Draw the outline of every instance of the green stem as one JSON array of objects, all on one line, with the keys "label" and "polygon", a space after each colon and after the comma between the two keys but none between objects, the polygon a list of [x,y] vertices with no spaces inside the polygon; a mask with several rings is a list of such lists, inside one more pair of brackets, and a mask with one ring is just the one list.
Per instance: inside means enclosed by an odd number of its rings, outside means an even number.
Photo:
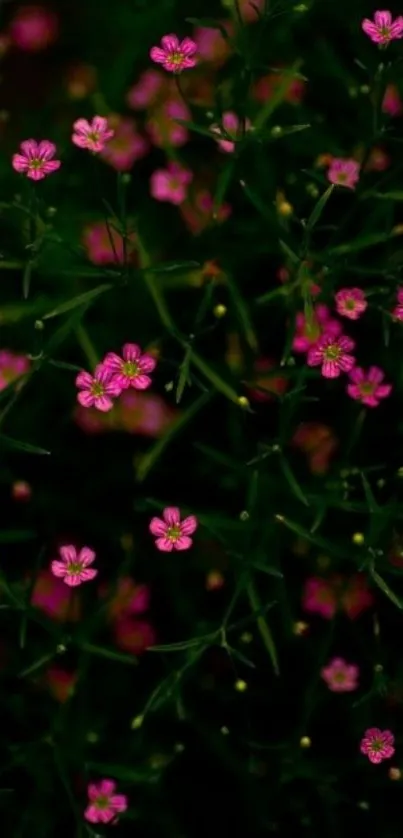
[{"label": "green stem", "polygon": [[[280,672],[279,668],[277,652],[271,632],[266,620],[262,615],[258,615],[256,618],[257,625],[266,649],[272,662],[273,668],[276,675],[279,676]],[[247,592],[249,601],[253,611],[258,612],[261,610],[262,606],[258,595],[252,580],[250,580],[247,585]]]}]

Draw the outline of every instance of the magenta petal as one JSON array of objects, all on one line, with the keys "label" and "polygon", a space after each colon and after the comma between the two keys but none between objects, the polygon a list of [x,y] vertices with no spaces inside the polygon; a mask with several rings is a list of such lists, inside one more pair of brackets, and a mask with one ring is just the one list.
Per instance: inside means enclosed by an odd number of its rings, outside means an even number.
[{"label": "magenta petal", "polygon": [[177,550],[185,550],[189,549],[192,545],[192,539],[187,536],[180,536],[174,543],[174,548]]},{"label": "magenta petal", "polygon": [[333,361],[324,361],[322,365],[322,369],[321,371],[323,376],[332,379],[340,376],[340,370],[338,364]]},{"label": "magenta petal", "polygon": [[362,368],[358,367],[353,367],[349,373],[349,377],[352,382],[357,383],[361,383],[365,380],[365,376],[364,371]]},{"label": "magenta petal", "polygon": [[23,173],[27,171],[29,163],[28,158],[19,154],[14,154],[12,158],[12,166],[14,170],[20,173]]},{"label": "magenta petal", "polygon": [[139,365],[140,368],[143,373],[148,373],[152,372],[155,368],[157,363],[155,358],[150,355],[142,355]]},{"label": "magenta petal", "polygon": [[38,143],[33,138],[28,140],[24,141],[20,144],[20,148],[24,155],[28,157],[30,161],[31,159],[37,157],[38,153]]},{"label": "magenta petal", "polygon": [[105,131],[108,127],[108,123],[106,118],[101,116],[95,116],[92,121],[92,132],[102,133],[106,132]]},{"label": "magenta petal", "polygon": [[44,140],[39,143],[38,148],[38,155],[42,160],[49,161],[53,157],[56,152],[56,146],[51,142],[47,140]]},{"label": "magenta petal", "polygon": [[153,535],[158,536],[164,536],[167,531],[167,524],[161,519],[157,517],[153,517],[150,522],[149,526],[149,530]]},{"label": "magenta petal", "polygon": [[113,402],[111,398],[105,395],[100,395],[102,396],[95,397],[94,404],[97,410],[102,412],[106,412],[110,411],[113,407]]},{"label": "magenta petal", "polygon": [[80,118],[73,123],[73,130],[76,132],[82,133],[86,134],[91,132],[91,127],[88,121],[89,120],[83,119],[85,118]]},{"label": "magenta petal", "polygon": [[83,566],[86,567],[93,563],[95,559],[96,555],[94,551],[87,547],[83,547],[80,551],[78,555],[78,559]]},{"label": "magenta petal", "polygon": [[163,518],[166,523],[169,527],[175,527],[179,526],[180,522],[180,511],[178,507],[166,507],[163,511]]},{"label": "magenta petal", "polygon": [[74,144],[78,147],[83,148],[87,148],[88,144],[88,140],[86,136],[85,135],[77,134],[73,134],[71,139],[72,139],[73,144]]},{"label": "magenta petal", "polygon": [[64,545],[60,547],[59,552],[64,562],[75,562],[77,559],[77,551],[73,545]]},{"label": "magenta petal", "polygon": [[353,368],[355,364],[355,360],[354,356],[349,355],[345,355],[339,359],[339,365],[340,369],[344,372],[348,372]]},{"label": "magenta petal", "polygon": [[178,50],[179,46],[179,42],[178,37],[174,34],[169,34],[161,37],[161,46],[165,52],[174,52]]},{"label": "magenta petal", "polygon": [[180,45],[180,49],[183,54],[188,57],[194,55],[197,51],[197,45],[191,38],[185,37],[182,41]]},{"label": "magenta petal", "polygon": [[173,549],[173,543],[171,539],[166,538],[162,537],[163,538],[158,538],[155,543],[156,547],[160,550],[164,552],[171,552]]},{"label": "magenta petal", "polygon": [[100,791],[99,785],[95,783],[90,783],[87,790],[88,796],[88,797],[91,802],[97,800],[101,792]]},{"label": "magenta petal", "polygon": [[43,169],[39,169],[29,168],[27,172],[27,177],[31,179],[31,180],[38,181],[45,178],[45,174]]},{"label": "magenta petal", "polygon": [[116,812],[122,812],[126,811],[127,807],[127,799],[125,795],[120,794],[111,796],[111,805]]},{"label": "magenta petal", "polygon": [[384,384],[386,385],[382,385],[378,386],[377,391],[376,389],[375,396],[378,398],[384,398],[390,395],[390,394],[392,390],[392,385],[390,385]]},{"label": "magenta petal", "polygon": [[134,363],[138,361],[141,356],[141,349],[138,345],[130,343],[126,343],[123,347],[122,351],[122,355],[125,361]]},{"label": "magenta petal", "polygon": [[98,818],[99,812],[99,811],[95,805],[89,805],[85,810],[84,815],[85,819],[91,823],[98,823],[99,817]]},{"label": "magenta petal", "polygon": [[109,796],[113,794],[116,788],[116,781],[107,778],[100,781],[98,785],[98,796],[102,795],[103,796]]},{"label": "magenta petal", "polygon": [[158,63],[163,64],[166,60],[166,53],[161,49],[157,47],[152,47],[150,50],[150,58],[156,63]]},{"label": "magenta petal", "polygon": [[187,516],[181,523],[181,533],[184,535],[190,535],[196,531],[198,524],[197,518],[194,516]]},{"label": "magenta petal", "polygon": [[319,349],[312,348],[308,351],[307,360],[307,364],[310,366],[316,366],[322,363],[323,358],[323,354]]},{"label": "magenta petal", "polygon": [[103,361],[103,366],[106,367],[113,372],[120,372],[122,365],[122,360],[116,353],[108,352]]},{"label": "magenta petal", "polygon": [[94,378],[101,383],[104,384],[110,380],[111,376],[111,371],[105,363],[101,363],[96,366],[94,373]]},{"label": "magenta petal", "polygon": [[52,160],[54,161],[48,161],[44,163],[42,171],[46,174],[49,174],[54,172],[58,170],[61,166],[61,161],[57,160]]},{"label": "magenta petal", "polygon": [[144,390],[148,388],[152,383],[152,381],[150,377],[146,375],[138,375],[131,380],[131,386],[136,389],[140,390]]},{"label": "magenta petal", "polygon": [[83,371],[78,374],[76,378],[75,383],[77,387],[85,389],[89,389],[92,385],[93,381],[93,377],[87,371]]},{"label": "magenta petal", "polygon": [[64,578],[66,574],[66,564],[58,560],[55,560],[51,562],[51,571],[53,575],[59,578]]},{"label": "magenta petal", "polygon": [[85,568],[79,573],[81,581],[89,581],[93,579],[98,575],[98,571],[96,569],[90,568]]},{"label": "magenta petal", "polygon": [[380,28],[389,28],[392,22],[392,17],[390,11],[375,11],[374,18],[376,26]]},{"label": "magenta petal", "polygon": [[83,391],[78,392],[77,397],[78,402],[84,407],[89,408],[94,406],[95,401],[95,397],[90,392],[86,390],[81,390]]}]

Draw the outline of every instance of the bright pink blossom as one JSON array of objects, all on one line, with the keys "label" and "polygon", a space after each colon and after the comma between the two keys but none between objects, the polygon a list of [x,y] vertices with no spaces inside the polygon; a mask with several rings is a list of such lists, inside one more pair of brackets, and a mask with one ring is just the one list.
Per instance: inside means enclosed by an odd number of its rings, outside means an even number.
[{"label": "bright pink blossom", "polygon": [[128,803],[126,795],[120,794],[115,794],[116,786],[115,781],[108,779],[104,779],[96,783],[90,783],[88,786],[88,793],[89,803],[85,811],[84,816],[86,820],[92,823],[109,823],[116,820],[118,814],[126,811],[128,807]]},{"label": "bright pink blossom", "polygon": [[382,111],[392,117],[400,116],[403,112],[403,103],[398,88],[392,84],[388,84],[386,89],[382,104]]},{"label": "bright pink blossom", "polygon": [[[236,146],[236,142],[242,138],[242,120],[234,112],[228,111],[223,114],[222,119],[222,126],[218,125],[211,126],[211,131],[223,139],[218,139],[218,145],[221,151],[228,153],[232,153]],[[246,131],[250,130],[251,124],[249,119],[245,119],[243,129]],[[234,139],[229,139],[225,136],[229,134],[229,137]]]},{"label": "bright pink blossom", "polygon": [[112,409],[113,405],[112,399],[120,395],[121,389],[116,382],[112,381],[112,375],[110,369],[103,364],[99,364],[95,369],[94,376],[84,370],[77,375],[75,383],[79,390],[77,397],[78,402],[85,407],[94,407],[102,412],[106,412]]},{"label": "bright pink blossom", "polygon": [[190,170],[183,167],[175,162],[169,162],[166,169],[158,169],[152,173],[150,181],[150,191],[152,196],[157,200],[169,202],[175,205],[183,203],[187,196],[187,188],[193,178],[193,174]]},{"label": "bright pink blossom", "polygon": [[156,359],[150,354],[143,354],[139,346],[135,344],[128,343],[123,346],[122,353],[122,357],[112,352],[108,353],[104,358],[103,365],[110,376],[111,385],[115,387],[120,392],[131,387],[138,390],[145,390],[151,385],[152,381],[148,374],[154,370],[156,365]]},{"label": "bright pink blossom", "polygon": [[181,147],[186,144],[189,139],[189,132],[185,125],[181,124],[176,120],[189,121],[191,118],[191,114],[185,103],[180,100],[174,98],[170,98],[154,109],[150,118],[146,124],[146,128],[152,143],[159,148],[163,148],[171,146],[176,147]]},{"label": "bright pink blossom", "polygon": [[110,127],[106,118],[101,116],[94,116],[91,122],[83,118],[76,120],[73,125],[72,143],[81,148],[90,150],[94,153],[98,153],[104,150],[106,144],[114,135],[114,130]]},{"label": "bright pink blossom", "polygon": [[400,321],[403,321],[403,288],[399,288],[397,291],[397,300],[398,302],[392,312],[393,317]]},{"label": "bright pink blossom", "polygon": [[26,355],[14,353],[12,350],[0,350],[0,392],[12,383],[17,380],[28,372],[30,368],[30,361]]},{"label": "bright pink blossom", "polygon": [[11,39],[15,46],[24,51],[31,52],[38,52],[50,46],[57,38],[59,27],[58,19],[55,13],[51,9],[38,5],[29,5],[19,8],[11,21],[9,28],[9,32]]},{"label": "bright pink blossom", "polygon": [[157,537],[156,542],[156,546],[160,551],[169,552],[173,550],[188,550],[192,545],[192,540],[189,536],[193,534],[197,528],[198,524],[197,518],[192,515],[187,517],[181,521],[179,508],[175,507],[167,507],[162,511],[163,518],[154,517],[151,521],[149,527],[150,532]]},{"label": "bright pink blossom", "polygon": [[180,41],[175,34],[170,34],[162,37],[161,42],[161,47],[152,47],[150,51],[150,59],[159,65],[160,63],[167,72],[180,73],[182,70],[194,67],[197,62],[195,55],[197,51],[197,44],[191,39],[187,37]]},{"label": "bright pink blossom", "polygon": [[366,755],[373,764],[379,764],[385,759],[391,758],[395,752],[394,743],[394,736],[391,731],[387,730],[383,731],[377,728],[368,728],[365,732],[360,744],[360,750],[362,754]]},{"label": "bright pink blossom", "polygon": [[315,305],[311,316],[309,318],[304,312],[297,312],[295,324],[296,328],[292,346],[293,350],[297,352],[306,352],[312,348],[323,335],[329,334],[335,337],[341,333],[342,329],[341,323],[330,316],[329,308],[323,304]]},{"label": "bright pink blossom", "polygon": [[337,185],[349,188],[354,189],[359,179],[360,165],[355,159],[349,159],[334,158],[333,157],[327,172],[327,177],[330,182]]},{"label": "bright pink blossom", "polygon": [[20,144],[20,149],[21,153],[14,154],[12,158],[12,165],[15,171],[24,174],[29,178],[36,181],[40,180],[59,169],[61,165],[61,161],[52,159],[56,152],[56,147],[52,142],[45,140],[38,142],[32,139],[28,139]]},{"label": "bright pink blossom", "polygon": [[358,680],[359,670],[357,666],[353,664],[348,664],[343,658],[333,658],[321,671],[321,676],[326,683],[329,689],[334,692],[351,692],[356,690],[358,686]]},{"label": "bright pink blossom", "polygon": [[129,117],[117,118],[110,122],[114,125],[114,137],[107,143],[100,156],[115,169],[122,172],[130,171],[136,161],[141,159],[148,153],[150,146],[148,139],[139,133],[135,120]]},{"label": "bright pink blossom", "polygon": [[308,366],[316,366],[321,365],[321,372],[324,377],[329,378],[334,378],[339,377],[342,372],[349,372],[355,364],[355,358],[349,353],[355,348],[355,342],[350,338],[343,335],[339,337],[327,333],[317,341],[316,345],[308,351],[307,362]]},{"label": "bright pink blossom", "polygon": [[95,569],[89,567],[94,562],[96,555],[94,551],[87,547],[83,547],[79,552],[73,545],[66,545],[59,548],[59,553],[62,560],[53,560],[51,563],[51,570],[54,576],[62,579],[68,586],[75,587],[84,582],[89,581],[96,577],[99,572]]},{"label": "bright pink blossom", "polygon": [[142,73],[137,83],[130,88],[127,94],[126,99],[128,106],[136,110],[141,110],[146,109],[153,105],[161,92],[165,85],[165,78],[163,74],[157,70],[153,69],[148,69]]},{"label": "bright pink blossom", "polygon": [[335,294],[336,308],[338,314],[353,320],[357,320],[366,309],[368,304],[367,303],[364,291],[362,289],[353,287],[354,288],[343,288]]},{"label": "bright pink blossom", "polygon": [[382,384],[384,377],[384,372],[378,367],[372,366],[366,371],[360,367],[354,367],[349,373],[350,382],[347,386],[347,392],[351,398],[359,401],[363,404],[370,407],[375,407],[379,405],[381,399],[385,398],[390,395],[393,386],[389,384]]},{"label": "bright pink blossom", "polygon": [[403,17],[399,16],[393,21],[391,11],[375,11],[373,21],[366,18],[362,22],[362,29],[369,37],[373,42],[383,46],[387,46],[391,40],[399,39],[403,37]]}]

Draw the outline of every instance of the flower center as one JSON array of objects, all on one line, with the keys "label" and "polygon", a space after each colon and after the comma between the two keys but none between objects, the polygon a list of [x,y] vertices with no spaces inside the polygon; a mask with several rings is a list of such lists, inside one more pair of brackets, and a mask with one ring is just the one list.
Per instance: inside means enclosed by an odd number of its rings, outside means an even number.
[{"label": "flower center", "polygon": [[383,748],[383,743],[381,739],[379,738],[374,738],[371,744],[371,747],[372,751],[378,752],[382,750]]},{"label": "flower center", "polygon": [[176,51],[171,53],[170,60],[173,65],[178,66],[182,63],[183,57],[181,53]]},{"label": "flower center", "polygon": [[95,131],[93,131],[88,133],[88,139],[92,141],[93,142],[98,142],[99,140],[99,133]]},{"label": "flower center", "polygon": [[306,338],[312,341],[314,341],[318,339],[321,333],[321,329],[319,325],[316,320],[311,320],[306,322],[305,328],[304,330]]},{"label": "flower center", "polygon": [[169,527],[167,532],[167,536],[170,540],[174,542],[180,537],[181,533],[181,531],[179,525],[174,525],[176,526]]},{"label": "flower center", "polygon": [[365,382],[360,385],[360,390],[361,394],[365,396],[373,394],[375,386],[373,383],[369,382]]},{"label": "flower center", "polygon": [[345,172],[339,172],[337,176],[337,179],[339,183],[345,183],[347,179],[347,173]]},{"label": "flower center", "polygon": [[335,673],[334,674],[334,681],[340,684],[344,683],[345,681],[345,676],[344,672],[340,671],[339,671]]},{"label": "flower center", "polygon": [[122,367],[122,373],[126,376],[130,378],[136,377],[139,373],[139,365],[135,362],[123,362]]},{"label": "flower center", "polygon": [[381,28],[380,26],[380,33],[383,37],[388,38],[390,37],[390,27],[386,26],[382,26]]},{"label": "flower center", "polygon": [[104,395],[104,387],[102,383],[96,381],[92,383],[91,388],[91,394],[96,397],[100,397],[100,396]]},{"label": "flower center", "polygon": [[82,569],[81,563],[77,562],[70,562],[67,568],[67,572],[70,574],[75,574],[79,573]]},{"label": "flower center", "polygon": [[353,298],[349,298],[345,300],[345,307],[349,310],[351,311],[354,310],[355,306],[355,301]]},{"label": "flower center", "polygon": [[42,166],[43,165],[43,161],[39,158],[33,158],[30,162],[30,168],[35,170],[39,170]]},{"label": "flower center", "polygon": [[99,809],[104,810],[108,808],[110,804],[110,803],[109,799],[107,795],[101,795],[97,798],[96,803],[96,807]]},{"label": "flower center", "polygon": [[335,344],[332,344],[324,349],[324,356],[325,360],[330,361],[335,361],[339,359],[341,352],[339,347]]}]

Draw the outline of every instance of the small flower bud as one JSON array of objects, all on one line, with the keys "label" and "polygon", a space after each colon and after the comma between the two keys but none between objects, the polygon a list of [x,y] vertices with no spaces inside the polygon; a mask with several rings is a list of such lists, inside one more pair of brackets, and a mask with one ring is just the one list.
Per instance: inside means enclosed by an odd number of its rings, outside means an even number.
[{"label": "small flower bud", "polygon": [[362,546],[364,543],[365,539],[363,533],[357,532],[353,534],[352,539],[353,543],[358,546]]},{"label": "small flower bud", "polygon": [[243,680],[239,679],[235,682],[234,686],[235,690],[242,693],[246,691],[248,687],[247,683]]},{"label": "small flower bud", "polygon": [[310,748],[312,743],[310,737],[306,736],[303,736],[300,740],[300,746],[301,748],[306,749]]},{"label": "small flower bud", "polygon": [[58,644],[56,648],[57,655],[58,654],[63,654],[67,651],[67,647],[63,644]]},{"label": "small flower bud", "polygon": [[213,312],[215,317],[219,319],[223,317],[227,314],[227,310],[226,306],[222,304],[219,304],[214,307]]},{"label": "small flower bud", "polygon": [[281,135],[283,131],[283,130],[281,126],[275,125],[271,130],[271,135],[274,137],[282,136]]},{"label": "small flower bud", "polygon": [[229,730],[228,727],[224,726],[222,727],[221,727],[220,731],[223,735],[227,735],[229,734]]},{"label": "small flower bud", "polygon": [[391,767],[388,772],[389,778],[392,780],[397,781],[401,779],[402,773],[401,775],[401,770],[397,767]]},{"label": "small flower bud", "polygon": [[89,731],[87,734],[86,738],[88,742],[92,744],[96,744],[99,740],[99,737],[97,733],[93,731]]},{"label": "small flower bud", "polygon": [[247,510],[243,510],[240,514],[239,517],[242,522],[245,522],[249,520],[249,514]]},{"label": "small flower bud", "polygon": [[131,173],[124,173],[121,178],[122,184],[125,185],[129,185],[131,182],[132,178],[130,174]]},{"label": "small flower bud", "polygon": [[134,729],[139,729],[142,725],[144,720],[144,716],[140,715],[139,715],[132,720],[131,725],[131,729],[136,730]]},{"label": "small flower bud", "polygon": [[41,320],[36,320],[34,324],[35,329],[39,331],[43,331],[45,327],[45,325],[43,321]]},{"label": "small flower bud", "polygon": [[308,632],[309,628],[309,624],[303,621],[298,621],[294,623],[293,628],[293,634],[297,636],[303,636]]},{"label": "small flower bud", "polygon": [[245,409],[249,408],[250,407],[250,403],[248,399],[244,396],[239,396],[238,398],[238,402],[239,406]]},{"label": "small flower bud", "polygon": [[240,638],[241,642],[247,644],[251,643],[253,639],[253,635],[249,632],[244,632],[241,636]]},{"label": "small flower bud", "polygon": [[284,201],[279,204],[278,210],[279,214],[284,217],[288,217],[293,214],[293,207],[289,202],[285,201]]}]

